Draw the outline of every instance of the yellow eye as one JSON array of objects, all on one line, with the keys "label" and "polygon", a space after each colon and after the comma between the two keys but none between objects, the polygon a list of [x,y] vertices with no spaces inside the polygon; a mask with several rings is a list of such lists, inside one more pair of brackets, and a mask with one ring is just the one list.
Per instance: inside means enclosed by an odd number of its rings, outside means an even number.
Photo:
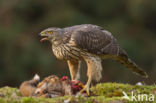
[{"label": "yellow eye", "polygon": [[52,34],[52,31],[48,31],[48,34]]}]

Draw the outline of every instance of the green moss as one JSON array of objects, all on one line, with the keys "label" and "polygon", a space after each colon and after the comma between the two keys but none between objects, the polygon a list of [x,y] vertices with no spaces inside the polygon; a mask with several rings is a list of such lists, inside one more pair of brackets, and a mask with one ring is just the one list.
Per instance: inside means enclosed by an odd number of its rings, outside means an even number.
[{"label": "green moss", "polygon": [[0,88],[0,96],[3,97],[3,96],[7,97],[11,98],[9,97],[21,96],[19,89],[15,88],[13,88],[6,86],[7,87]]},{"label": "green moss", "polygon": [[[19,90],[16,88],[6,87],[0,88],[0,103],[64,103],[64,101],[70,100],[70,103],[146,103],[144,102],[135,102],[126,100],[122,98],[123,94],[122,91],[124,91],[128,94],[126,95],[130,95],[131,91],[139,92],[141,95],[141,93],[148,94],[152,93],[155,94],[155,99],[156,97],[156,86],[139,86],[126,84],[114,83],[102,83],[98,84],[94,87],[91,88],[92,93],[96,96],[87,97],[79,96],[77,97],[73,96],[71,97],[67,96],[55,98],[51,98],[27,97],[21,97]],[[150,103],[149,101],[148,103]]]},{"label": "green moss", "polygon": [[133,86],[128,84],[114,83],[105,83],[101,84],[102,83],[98,84],[94,87],[91,88],[91,91],[96,95],[110,97],[119,97],[123,96],[123,92],[122,94],[123,91],[127,93],[128,97],[130,95],[132,91],[133,91],[140,94],[148,94],[152,93],[152,89],[153,91],[156,87],[156,86],[145,86],[133,85]]}]

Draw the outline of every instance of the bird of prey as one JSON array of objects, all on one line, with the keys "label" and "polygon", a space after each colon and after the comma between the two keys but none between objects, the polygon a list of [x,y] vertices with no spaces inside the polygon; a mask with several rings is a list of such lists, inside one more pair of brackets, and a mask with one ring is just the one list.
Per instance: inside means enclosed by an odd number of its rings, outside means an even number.
[{"label": "bird of prey", "polygon": [[147,74],[129,58],[126,52],[121,48],[117,42],[117,40],[113,37],[111,33],[99,26],[90,24],[81,24],[83,25],[79,25],[63,28],[51,27],[44,30],[40,33],[40,36],[45,37],[41,39],[41,41],[48,40],[51,42],[52,46],[52,50],[54,54],[58,59],[65,60],[67,61],[69,68],[72,81],[73,80],[77,80],[79,76],[79,73],[80,63],[83,59],[86,63],[88,68],[87,72],[88,80],[84,88],[81,92],[81,93],[86,90],[89,95],[89,88],[92,80],[100,81],[101,77],[102,65],[101,63],[102,59],[107,59],[109,58],[118,61],[125,66],[130,70],[135,73],[144,77],[147,77]]}]

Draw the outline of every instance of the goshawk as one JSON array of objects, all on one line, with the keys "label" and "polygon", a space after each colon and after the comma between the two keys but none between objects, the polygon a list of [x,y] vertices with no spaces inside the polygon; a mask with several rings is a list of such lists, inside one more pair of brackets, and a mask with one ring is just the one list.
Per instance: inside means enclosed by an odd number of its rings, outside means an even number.
[{"label": "goshawk", "polygon": [[83,59],[86,62],[88,69],[87,73],[88,79],[84,89],[80,92],[82,92],[86,90],[89,95],[89,89],[91,81],[94,80],[99,81],[101,78],[102,65],[101,62],[102,59],[107,59],[109,58],[118,61],[125,66],[131,71],[144,77],[147,77],[147,74],[130,59],[125,51],[121,48],[117,42],[117,40],[113,37],[111,33],[99,26],[90,24],[81,24],[83,25],[79,25],[63,28],[59,28],[51,27],[44,30],[39,35],[45,37],[41,39],[41,41],[45,40],[49,40],[51,42],[54,55],[59,59],[63,60],[67,60],[68,65],[69,67],[70,73],[72,80],[74,80],[78,79],[80,63]]}]

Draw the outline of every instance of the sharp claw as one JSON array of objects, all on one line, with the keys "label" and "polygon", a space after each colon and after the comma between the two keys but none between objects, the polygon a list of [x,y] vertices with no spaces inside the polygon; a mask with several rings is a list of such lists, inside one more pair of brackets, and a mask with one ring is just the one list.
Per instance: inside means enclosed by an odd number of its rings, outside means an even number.
[{"label": "sharp claw", "polygon": [[90,76],[85,86],[78,94],[82,94],[85,90],[88,96],[90,95],[89,89],[92,78]]},{"label": "sharp claw", "polygon": [[88,96],[89,94],[90,96],[89,88],[90,87],[86,85],[79,93],[80,94],[82,94],[85,90]]}]

